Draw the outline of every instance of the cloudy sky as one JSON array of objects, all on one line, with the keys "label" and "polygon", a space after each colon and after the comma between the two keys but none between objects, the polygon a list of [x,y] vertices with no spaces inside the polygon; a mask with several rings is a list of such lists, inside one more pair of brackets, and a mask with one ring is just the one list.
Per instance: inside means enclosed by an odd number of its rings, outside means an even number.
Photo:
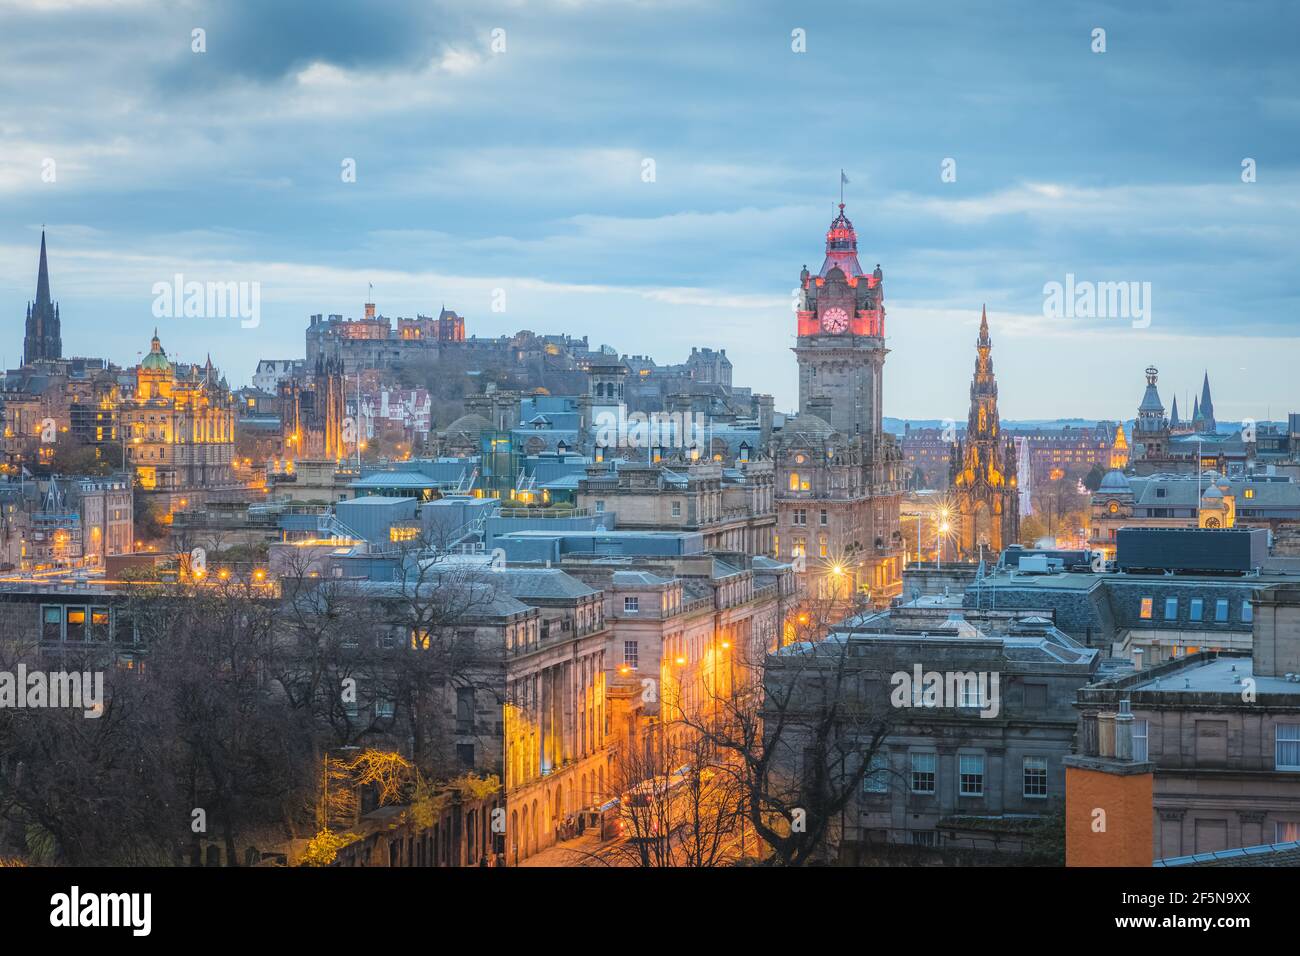
[{"label": "cloudy sky", "polygon": [[[310,313],[360,314],[370,284],[383,315],[429,314],[443,304],[466,315],[469,334],[564,331],[662,362],[680,362],[694,344],[727,349],[739,383],[775,393],[780,408],[797,400],[790,295],[802,264],[818,267],[842,168],[863,264],[884,268],[888,311],[887,415],[964,419],[980,303],[989,308],[1004,417],[1131,417],[1141,396],[1143,367],[1159,365],[1164,401],[1190,394],[1208,367],[1220,420],[1300,412],[1296,382],[1300,197],[1299,6],[1290,2],[1143,2],[766,3],[749,0],[499,2],[0,0],[0,317],[0,359],[17,364],[42,223],[48,228],[54,296],[62,303],[64,352],[133,362],[156,325],[172,356],[199,361],[208,351],[236,385],[248,382],[259,357],[299,357]],[[187,280],[260,282],[260,325],[246,329],[234,318],[154,318],[153,285],[181,273]],[[1150,282],[1149,320],[1046,316],[1043,287],[1070,274],[1079,282]],[[1256,182],[1243,182],[1243,159],[1253,159]]]}]

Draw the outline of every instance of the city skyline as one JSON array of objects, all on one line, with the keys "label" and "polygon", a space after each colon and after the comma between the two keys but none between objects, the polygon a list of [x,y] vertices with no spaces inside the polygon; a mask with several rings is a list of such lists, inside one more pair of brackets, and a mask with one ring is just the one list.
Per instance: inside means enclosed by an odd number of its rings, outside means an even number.
[{"label": "city skyline", "polygon": [[[443,303],[466,317],[470,336],[562,331],[673,362],[697,345],[728,349],[740,382],[772,390],[781,409],[794,407],[789,294],[832,215],[842,166],[848,212],[859,225],[863,263],[882,264],[892,287],[884,409],[895,418],[963,418],[968,357],[986,301],[1007,418],[1130,418],[1145,365],[1156,364],[1173,395],[1186,396],[1208,368],[1223,421],[1284,416],[1288,408],[1285,337],[1297,297],[1289,274],[1296,240],[1286,225],[1296,207],[1293,76],[1277,29],[1293,12],[1233,18],[1200,4],[1174,20],[1113,9],[1023,10],[1014,28],[964,9],[939,19],[890,10],[841,21],[829,7],[736,20],[725,5],[703,13],[619,5],[489,6],[469,14],[419,6],[361,13],[341,8],[306,22],[294,4],[220,11],[90,3],[1,7],[11,77],[24,74],[26,97],[0,100],[0,306],[18,321],[33,292],[40,226],[48,226],[53,292],[62,309],[65,354],[97,354],[129,365],[157,325],[170,353],[199,362],[210,352],[234,384],[250,379],[257,359],[299,356],[310,313],[359,315],[371,284],[382,315],[430,314]],[[263,313],[257,329],[224,319],[155,319],[152,286],[179,273],[201,280],[259,282]],[[1151,282],[1150,322],[1046,318],[1043,286],[1070,276],[1085,282]],[[866,49],[880,91],[841,88]],[[50,43],[62,30],[91,23],[99,40]],[[923,71],[904,58],[924,29],[931,58]],[[22,337],[11,330],[0,350],[15,365]],[[1210,50],[1225,69],[1211,79],[1198,69]],[[669,36],[681,70],[666,69],[660,54]],[[57,81],[73,57],[80,91]],[[193,28],[206,29],[206,52],[190,52]],[[1105,53],[1090,49],[1096,26],[1108,30]],[[910,119],[920,107],[936,118],[919,132]],[[1242,182],[1242,160],[1258,163],[1257,181]],[[355,159],[356,182],[342,182],[340,163]],[[41,181],[44,160],[55,160],[56,181]],[[955,159],[955,182],[940,179],[946,159]],[[492,311],[494,290],[505,290],[505,312]],[[106,132],[127,117],[132,132]]]}]

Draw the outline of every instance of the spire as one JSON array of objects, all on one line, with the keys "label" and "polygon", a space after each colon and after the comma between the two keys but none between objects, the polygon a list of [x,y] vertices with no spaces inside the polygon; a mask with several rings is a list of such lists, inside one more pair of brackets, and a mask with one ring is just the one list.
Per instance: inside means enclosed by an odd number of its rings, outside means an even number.
[{"label": "spire", "polygon": [[1215,422],[1207,370],[1204,376],[1202,391],[1200,401],[1200,406],[1201,412],[1206,421],[1207,428],[1211,430],[1215,429]]},{"label": "spire", "polygon": [[1168,423],[1164,416],[1164,409],[1157,390],[1158,370],[1153,366],[1149,366],[1144,370],[1147,383],[1143,398],[1139,406],[1135,429],[1144,432],[1158,432],[1168,428]]},{"label": "spire", "polygon": [[976,344],[981,347],[987,347],[991,346],[991,342],[989,334],[986,306],[982,305],[982,311],[979,336]]},{"label": "spire", "polygon": [[1175,395],[1173,399],[1170,417],[1170,429],[1174,430],[1179,428],[1181,424],[1179,420],[1177,400]]},{"label": "spire", "polygon": [[38,360],[60,358],[62,353],[59,311],[51,300],[46,237],[43,228],[39,255],[37,291],[35,301],[30,304],[24,339],[24,365]]},{"label": "spire", "polygon": [[36,304],[37,308],[50,305],[50,290],[45,233],[43,229],[41,239],[38,272],[38,282],[36,298]]}]

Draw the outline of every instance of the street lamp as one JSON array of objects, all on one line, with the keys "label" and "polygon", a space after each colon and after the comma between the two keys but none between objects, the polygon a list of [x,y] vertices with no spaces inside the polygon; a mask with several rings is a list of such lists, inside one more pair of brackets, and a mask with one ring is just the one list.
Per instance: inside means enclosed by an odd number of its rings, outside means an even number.
[{"label": "street lamp", "polygon": [[936,569],[941,571],[942,547],[943,538],[949,533],[951,527],[947,520],[947,508],[940,512],[941,520],[937,527],[936,536]]}]

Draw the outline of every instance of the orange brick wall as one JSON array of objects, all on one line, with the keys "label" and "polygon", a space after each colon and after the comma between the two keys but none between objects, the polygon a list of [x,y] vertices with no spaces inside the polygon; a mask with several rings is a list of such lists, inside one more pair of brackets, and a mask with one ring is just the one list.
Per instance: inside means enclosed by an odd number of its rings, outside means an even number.
[{"label": "orange brick wall", "polygon": [[[1066,864],[1072,867],[1096,866],[1151,867],[1153,860],[1153,778],[1151,774],[1116,775],[1096,770],[1066,766]],[[1097,809],[1105,813],[1101,822],[1094,822]],[[1097,832],[1102,823],[1106,829]]]}]

